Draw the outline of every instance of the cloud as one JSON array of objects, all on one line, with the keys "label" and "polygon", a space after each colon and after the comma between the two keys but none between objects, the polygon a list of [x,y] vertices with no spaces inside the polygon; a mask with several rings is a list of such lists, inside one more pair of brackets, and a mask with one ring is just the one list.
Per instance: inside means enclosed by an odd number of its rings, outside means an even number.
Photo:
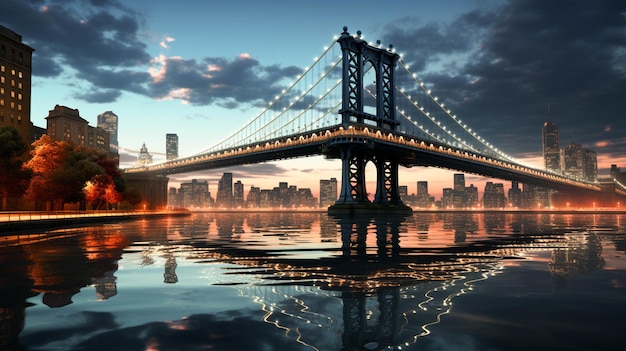
[{"label": "cloud", "polygon": [[[198,60],[164,56],[151,57],[143,37],[145,19],[141,13],[123,5],[119,1],[105,0],[82,2],[50,1],[45,4],[18,0],[8,0],[0,3],[1,23],[21,34],[28,45],[36,49],[33,58],[33,76],[48,77],[58,77],[65,76],[76,82],[75,98],[90,102],[112,102],[119,98],[123,92],[131,92],[157,99],[177,99],[185,103],[196,105],[215,104],[229,108],[240,108],[252,105],[261,105],[283,88],[279,83],[285,78],[295,77],[302,69],[296,67],[264,66],[245,52],[234,59],[211,57]],[[165,49],[176,39],[165,35],[159,44]]]},{"label": "cloud", "polygon": [[586,147],[593,147],[596,140],[605,140],[603,151],[616,156],[624,152],[624,143],[617,140],[626,133],[626,100],[622,97],[626,88],[626,61],[620,60],[626,51],[626,3],[619,1],[605,1],[599,2],[575,1],[564,5],[538,0],[522,1],[512,0],[496,8],[481,9],[464,14],[448,25],[427,24],[410,27],[410,20],[388,27],[385,42],[393,42],[395,47],[407,49],[403,57],[437,95],[474,129],[506,152],[541,152],[541,125],[548,115],[548,104],[551,118],[559,125],[562,142],[574,140]]},{"label": "cloud", "polygon": [[[464,13],[449,22],[435,22],[407,16],[382,27],[382,43],[391,43],[403,54],[403,58],[436,95],[474,130],[506,153],[541,153],[541,126],[548,114],[560,128],[562,142],[576,141],[587,148],[597,147],[596,141],[602,140],[602,152],[617,157],[624,153],[626,128],[626,100],[622,97],[626,88],[626,2],[618,0],[595,1],[573,0],[568,6],[540,0],[511,0]],[[215,105],[230,109],[241,109],[264,106],[285,88],[283,83],[296,77],[303,69],[293,66],[265,65],[246,52],[234,57],[188,58],[149,54],[144,14],[113,0],[102,0],[86,2],[5,0],[0,3],[1,23],[22,34],[28,44],[35,48],[33,73],[37,77],[66,77],[75,87],[75,97],[90,102],[113,102],[128,91],[155,99],[173,99],[196,106]],[[153,44],[168,48],[175,38],[161,34],[159,39],[153,39]],[[309,100],[300,102],[308,106]]]}]

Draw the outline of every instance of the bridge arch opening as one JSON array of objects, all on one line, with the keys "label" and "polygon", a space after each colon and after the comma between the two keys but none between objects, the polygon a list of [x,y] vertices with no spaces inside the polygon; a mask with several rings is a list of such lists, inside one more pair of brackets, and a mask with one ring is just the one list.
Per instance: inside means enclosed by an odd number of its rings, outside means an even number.
[{"label": "bridge arch opening", "polygon": [[[377,71],[372,60],[366,60],[364,64],[363,71],[363,98],[362,102],[363,106],[363,112],[374,116],[378,116],[377,105],[377,98],[378,92],[377,90],[379,77],[377,75]],[[362,122],[369,125],[376,126],[376,121],[366,119]]]}]

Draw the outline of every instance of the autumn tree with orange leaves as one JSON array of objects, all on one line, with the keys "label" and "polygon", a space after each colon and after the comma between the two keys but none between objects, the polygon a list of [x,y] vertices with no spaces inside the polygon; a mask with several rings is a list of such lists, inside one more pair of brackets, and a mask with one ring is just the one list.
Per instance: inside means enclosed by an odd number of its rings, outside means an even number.
[{"label": "autumn tree with orange leaves", "polygon": [[122,199],[122,194],[124,190],[124,182],[115,160],[109,157],[107,153],[90,148],[79,146],[63,141],[54,140],[45,134],[38,140],[32,144],[33,148],[31,152],[32,157],[23,167],[32,171],[33,175],[26,193],[27,197],[36,201],[45,201],[48,210],[63,209],[64,204],[88,201],[92,203],[96,203],[98,208],[102,203],[119,203]]}]

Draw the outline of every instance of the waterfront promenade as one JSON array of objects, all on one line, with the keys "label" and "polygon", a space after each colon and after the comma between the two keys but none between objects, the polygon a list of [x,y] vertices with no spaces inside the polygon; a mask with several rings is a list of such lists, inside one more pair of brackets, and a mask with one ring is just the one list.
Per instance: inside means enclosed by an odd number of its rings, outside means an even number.
[{"label": "waterfront promenade", "polygon": [[69,226],[125,220],[140,219],[145,219],[168,216],[189,216],[191,213],[187,211],[8,211],[4,212],[0,212],[0,236],[23,230],[47,228],[48,229]]}]

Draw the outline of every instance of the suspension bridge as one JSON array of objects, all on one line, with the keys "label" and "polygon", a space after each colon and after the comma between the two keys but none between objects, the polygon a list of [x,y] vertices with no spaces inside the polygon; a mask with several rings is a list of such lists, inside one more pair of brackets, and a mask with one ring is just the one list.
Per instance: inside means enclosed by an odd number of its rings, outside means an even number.
[{"label": "suspension bridge", "polygon": [[[124,169],[124,173],[128,178],[161,177],[173,174],[318,155],[331,159],[340,159],[342,163],[341,185],[339,198],[331,210],[352,212],[359,209],[374,210],[411,211],[399,198],[398,167],[437,167],[549,188],[567,195],[567,201],[575,204],[591,197],[599,206],[612,206],[619,201],[626,199],[626,187],[614,181],[600,183],[581,180],[522,164],[493,145],[464,122],[419,79],[392,46],[384,47],[379,42],[371,43],[365,41],[360,31],[351,35],[345,26],[343,31],[301,75],[277,96],[259,113],[223,140],[197,154],[170,161]],[[369,200],[365,186],[365,165],[371,161],[376,167],[376,191],[373,201]]]}]

